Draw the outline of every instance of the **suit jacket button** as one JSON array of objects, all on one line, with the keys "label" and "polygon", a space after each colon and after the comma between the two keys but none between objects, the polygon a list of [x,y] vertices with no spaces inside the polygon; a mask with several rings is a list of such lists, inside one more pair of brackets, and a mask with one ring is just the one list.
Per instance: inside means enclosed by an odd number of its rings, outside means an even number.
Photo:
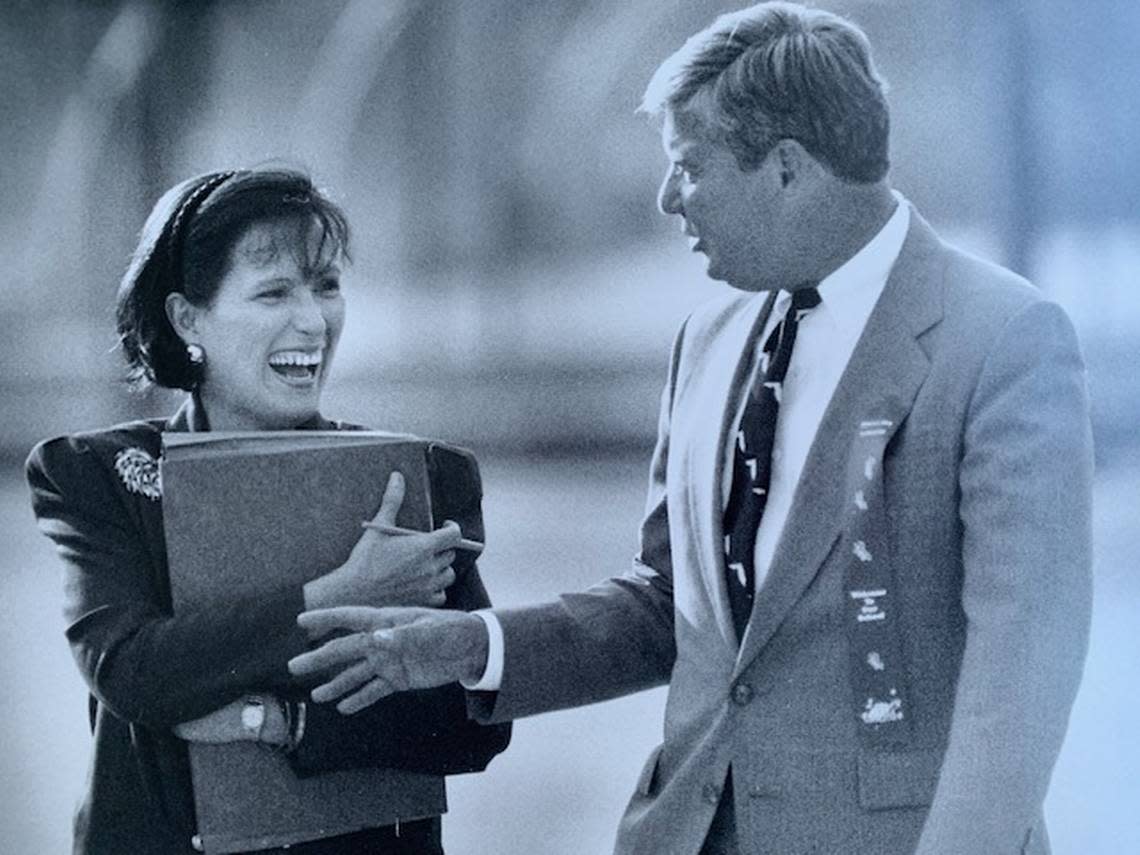
[{"label": "suit jacket button", "polygon": [[734,685],[731,694],[733,702],[741,706],[749,704],[753,698],[754,694],[751,686],[742,682]]},{"label": "suit jacket button", "polygon": [[711,805],[715,805],[719,803],[720,797],[720,788],[713,784],[709,783],[704,785],[702,789],[702,799],[707,803]]}]

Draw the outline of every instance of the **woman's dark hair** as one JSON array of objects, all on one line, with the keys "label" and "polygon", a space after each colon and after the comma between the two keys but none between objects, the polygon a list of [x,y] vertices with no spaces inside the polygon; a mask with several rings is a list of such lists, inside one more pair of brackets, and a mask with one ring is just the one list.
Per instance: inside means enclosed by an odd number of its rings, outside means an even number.
[{"label": "woman's dark hair", "polygon": [[119,285],[116,310],[119,340],[128,364],[128,379],[135,384],[191,390],[199,383],[201,368],[190,361],[186,346],[168,321],[165,299],[173,292],[181,292],[192,304],[209,307],[227,270],[233,246],[253,224],[294,218],[315,224],[320,237],[311,253],[316,259],[349,258],[349,228],[343,211],[312,185],[310,177],[295,170],[275,168],[210,173],[185,180],[163,194],[145,222],[133,258]]}]

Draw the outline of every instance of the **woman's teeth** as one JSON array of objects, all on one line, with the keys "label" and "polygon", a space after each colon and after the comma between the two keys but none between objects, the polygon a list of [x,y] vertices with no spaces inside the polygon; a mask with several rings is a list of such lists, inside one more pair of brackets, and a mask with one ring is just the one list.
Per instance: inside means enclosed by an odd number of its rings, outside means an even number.
[{"label": "woman's teeth", "polygon": [[304,378],[314,376],[321,365],[322,355],[318,352],[313,353],[300,351],[283,351],[273,354],[269,359],[269,364],[274,371],[286,377]]}]

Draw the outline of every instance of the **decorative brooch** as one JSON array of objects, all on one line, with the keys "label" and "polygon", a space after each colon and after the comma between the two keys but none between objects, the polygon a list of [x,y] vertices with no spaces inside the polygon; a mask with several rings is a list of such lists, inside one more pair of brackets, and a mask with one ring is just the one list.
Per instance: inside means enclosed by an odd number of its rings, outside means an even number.
[{"label": "decorative brooch", "polygon": [[115,469],[128,491],[142,495],[151,500],[158,501],[162,495],[161,477],[157,460],[142,448],[132,447],[118,451],[114,461]]}]

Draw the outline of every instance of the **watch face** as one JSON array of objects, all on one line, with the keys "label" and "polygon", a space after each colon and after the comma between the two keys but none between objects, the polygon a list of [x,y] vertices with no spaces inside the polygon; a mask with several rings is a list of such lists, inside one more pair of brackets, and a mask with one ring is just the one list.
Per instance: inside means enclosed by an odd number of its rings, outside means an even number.
[{"label": "watch face", "polygon": [[251,731],[259,731],[263,725],[265,720],[265,712],[263,704],[256,702],[248,702],[243,706],[241,717],[243,727]]}]

